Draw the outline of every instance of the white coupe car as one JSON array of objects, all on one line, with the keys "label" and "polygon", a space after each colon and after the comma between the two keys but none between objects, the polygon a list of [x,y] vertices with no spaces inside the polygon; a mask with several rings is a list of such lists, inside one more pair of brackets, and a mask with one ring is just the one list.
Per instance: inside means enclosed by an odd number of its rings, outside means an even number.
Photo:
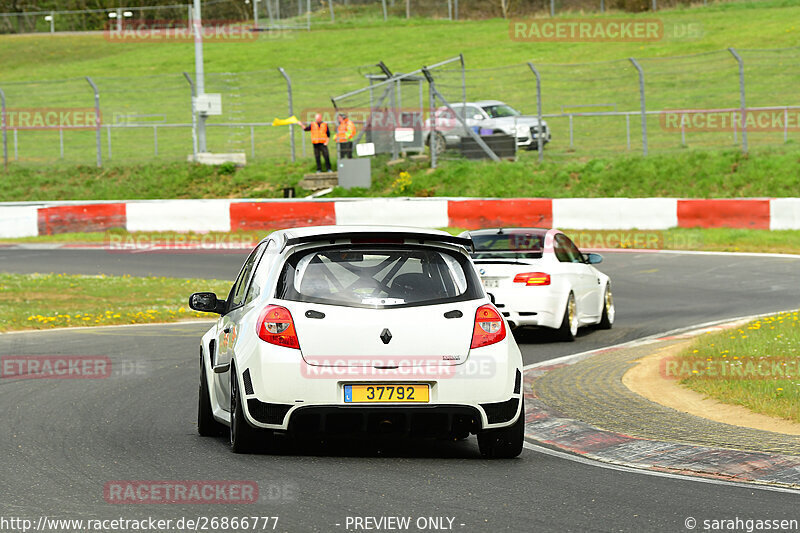
[{"label": "white coupe car", "polygon": [[502,316],[484,292],[469,255],[472,241],[435,230],[328,226],[276,231],[260,242],[247,259],[225,300],[204,291],[190,296],[190,308],[222,315],[201,340],[198,430],[203,436],[228,433],[233,451],[243,453],[255,445],[268,449],[275,433],[304,434],[375,434],[462,438],[476,433],[481,454],[487,457],[514,457],[521,453],[524,429],[521,354]]},{"label": "white coupe car", "polygon": [[574,340],[580,326],[595,325],[603,329],[611,328],[616,315],[609,277],[592,266],[601,262],[603,257],[595,253],[583,254],[565,234],[555,229],[523,228],[466,231],[461,236],[471,238],[474,244],[473,259],[486,291],[512,327],[527,326],[541,326],[558,330],[559,338],[568,341]]}]

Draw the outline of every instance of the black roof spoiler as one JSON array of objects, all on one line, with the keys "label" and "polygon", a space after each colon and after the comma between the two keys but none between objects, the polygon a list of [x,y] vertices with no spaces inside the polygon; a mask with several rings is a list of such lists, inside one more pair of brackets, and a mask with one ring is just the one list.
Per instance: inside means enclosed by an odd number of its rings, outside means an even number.
[{"label": "black roof spoiler", "polygon": [[468,238],[449,235],[439,235],[409,232],[386,232],[376,231],[372,232],[357,231],[353,232],[342,232],[290,237],[286,238],[281,249],[282,252],[287,246],[315,242],[328,242],[333,245],[335,241],[343,239],[374,240],[379,244],[381,240],[392,239],[400,239],[408,241],[417,241],[421,244],[428,242],[441,242],[463,246],[469,250],[474,252],[474,245],[472,239]]}]

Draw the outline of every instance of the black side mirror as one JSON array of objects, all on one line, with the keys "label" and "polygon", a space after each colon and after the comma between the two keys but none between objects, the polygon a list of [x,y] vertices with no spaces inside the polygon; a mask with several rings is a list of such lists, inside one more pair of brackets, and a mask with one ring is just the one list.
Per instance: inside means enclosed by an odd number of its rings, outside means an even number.
[{"label": "black side mirror", "polygon": [[602,263],[603,259],[603,258],[600,254],[594,253],[588,253],[586,254],[585,255],[587,264],[597,264]]},{"label": "black side mirror", "polygon": [[194,310],[203,312],[207,312],[220,314],[224,314],[226,306],[226,300],[219,300],[214,292],[198,292],[191,295],[189,299],[189,307]]}]

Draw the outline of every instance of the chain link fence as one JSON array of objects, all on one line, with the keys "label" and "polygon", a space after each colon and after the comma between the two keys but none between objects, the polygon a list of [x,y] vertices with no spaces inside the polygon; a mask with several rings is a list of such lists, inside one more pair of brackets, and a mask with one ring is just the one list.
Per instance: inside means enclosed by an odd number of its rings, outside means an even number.
[{"label": "chain link fence", "polygon": [[[333,24],[368,23],[406,18],[419,18],[455,20],[526,17],[575,13],[617,11],[640,12],[694,5],[707,5],[709,0],[423,0],[210,0],[203,2],[204,17],[208,19],[250,21],[263,30],[308,30]],[[27,5],[19,9],[15,3],[0,0],[0,33],[12,33],[98,31],[124,23],[135,25],[153,19],[188,25],[191,15],[191,3],[166,2],[162,5],[120,5],[106,8],[78,9],[58,8],[72,3],[43,2],[35,7]],[[730,0],[716,0],[714,4]]]},{"label": "chain link fence", "polygon": [[[374,142],[377,152],[393,155],[429,153],[428,144],[448,127],[458,130],[437,159],[471,157],[461,148],[461,140],[469,138],[479,149],[476,156],[489,156],[471,132],[480,137],[509,132],[518,138],[516,157],[533,157],[538,146],[532,124],[540,111],[550,140],[541,156],[559,159],[620,153],[665,152],[674,150],[774,146],[797,142],[800,116],[795,70],[800,63],[800,47],[781,49],[723,50],[676,57],[622,59],[595,63],[563,64],[525,63],[481,69],[468,69],[461,59],[404,74],[395,71],[393,65],[374,64],[348,68],[267,70],[206,74],[206,93],[221,93],[223,114],[207,119],[208,150],[214,152],[244,152],[250,160],[303,158],[312,155],[307,136],[296,126],[272,126],[273,119],[294,115],[308,124],[319,111],[335,126],[336,110],[350,112],[361,134],[370,120],[384,128],[359,136],[359,142]],[[53,163],[94,164],[98,156],[103,163],[184,160],[192,153],[191,75],[176,73],[141,77],[102,77],[2,83],[0,88],[5,104],[3,135],[9,162],[20,164]],[[499,100],[522,112],[511,127],[493,127],[490,119],[475,119],[470,104],[490,100]],[[95,100],[92,83],[98,88],[100,120],[93,119]],[[48,122],[48,113],[73,113],[55,123]],[[536,71],[540,75],[541,111],[537,105]],[[445,115],[448,105],[462,118]],[[384,108],[384,117],[374,115],[377,108]],[[742,122],[742,107],[747,107],[746,120]],[[743,61],[741,78],[737,56]]]}]

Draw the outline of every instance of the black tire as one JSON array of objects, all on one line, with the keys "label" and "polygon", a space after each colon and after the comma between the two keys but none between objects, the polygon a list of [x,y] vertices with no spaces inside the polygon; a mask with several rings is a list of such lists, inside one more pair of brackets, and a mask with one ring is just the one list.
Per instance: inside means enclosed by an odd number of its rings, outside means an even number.
[{"label": "black tire", "polygon": [[525,417],[525,411],[524,400],[522,400],[522,407],[516,422],[510,426],[504,428],[487,430],[478,433],[478,439],[479,449],[482,457],[490,459],[505,459],[517,457],[522,451],[524,439]]},{"label": "black tire", "polygon": [[258,436],[259,430],[251,426],[246,420],[243,411],[242,400],[240,397],[238,389],[238,381],[235,368],[232,364],[230,369],[231,381],[231,422],[229,432],[231,450],[235,453],[248,453],[252,451]]},{"label": "black tire", "polygon": [[573,293],[570,293],[565,308],[565,310],[561,325],[557,331],[557,335],[560,340],[568,342],[574,341],[577,333],[577,307]]},{"label": "black tire", "polygon": [[206,437],[219,436],[224,434],[226,427],[214,419],[210,399],[210,392],[208,386],[207,377],[204,363],[201,358],[201,370],[198,400],[198,405],[197,428],[200,435]]},{"label": "black tire", "polygon": [[598,329],[611,329],[615,318],[615,305],[613,299],[613,295],[611,291],[610,284],[608,284],[604,294],[603,309],[601,319],[598,325]]}]

